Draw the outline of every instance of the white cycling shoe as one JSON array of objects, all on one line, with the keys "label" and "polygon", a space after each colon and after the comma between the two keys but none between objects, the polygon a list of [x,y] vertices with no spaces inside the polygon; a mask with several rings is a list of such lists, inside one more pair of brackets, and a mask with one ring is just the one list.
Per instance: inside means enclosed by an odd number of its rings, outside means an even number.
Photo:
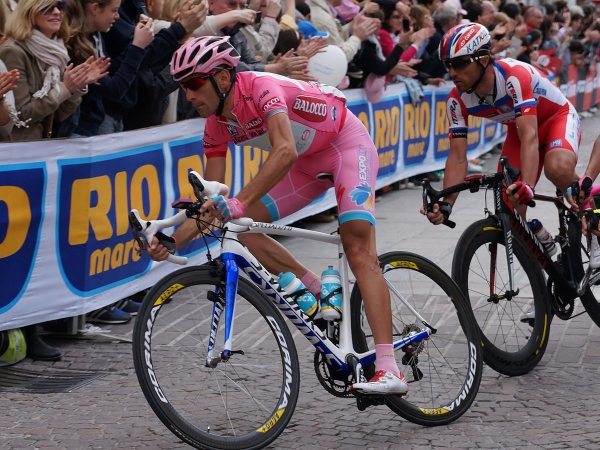
[{"label": "white cycling shoe", "polygon": [[399,377],[388,371],[382,370],[378,370],[375,374],[368,382],[356,383],[352,385],[352,389],[360,392],[364,394],[383,395],[405,395],[408,391],[408,386],[405,380],[404,376],[401,371]]}]

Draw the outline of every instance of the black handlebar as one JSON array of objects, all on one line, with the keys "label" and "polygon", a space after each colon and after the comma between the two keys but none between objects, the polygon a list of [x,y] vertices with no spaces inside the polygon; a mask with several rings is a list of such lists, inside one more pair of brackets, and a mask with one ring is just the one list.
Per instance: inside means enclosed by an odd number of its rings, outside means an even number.
[{"label": "black handlebar", "polygon": [[[441,190],[437,190],[431,186],[429,181],[425,180],[422,184],[423,190],[423,207],[426,212],[432,212],[434,204],[438,203],[441,199],[449,195],[467,190],[473,193],[478,192],[481,187],[496,187],[505,180],[507,186],[512,184],[520,177],[520,170],[509,165],[508,158],[502,157],[499,162],[501,167],[500,171],[494,174],[484,175],[486,174],[467,176],[464,182],[445,188]],[[444,219],[443,224],[452,228],[456,227],[456,223],[448,219]],[[536,202],[531,201],[528,205],[534,207]]]}]

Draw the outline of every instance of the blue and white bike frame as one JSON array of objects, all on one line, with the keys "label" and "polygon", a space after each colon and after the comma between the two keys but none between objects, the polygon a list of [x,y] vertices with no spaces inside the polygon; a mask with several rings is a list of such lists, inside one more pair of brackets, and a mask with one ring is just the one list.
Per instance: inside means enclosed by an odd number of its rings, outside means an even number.
[{"label": "blue and white bike frame", "polygon": [[[234,315],[236,303],[236,296],[240,270],[248,276],[311,343],[334,369],[346,373],[354,373],[362,378],[362,368],[373,363],[375,359],[375,351],[371,350],[364,353],[356,353],[353,346],[351,320],[342,318],[339,324],[339,345],[335,345],[328,337],[326,332],[317,327],[298,306],[293,298],[280,287],[275,277],[267,271],[239,240],[238,235],[244,233],[255,233],[286,236],[313,240],[338,246],[338,269],[340,273],[343,298],[343,315],[350,316],[350,296],[348,272],[348,265],[339,234],[335,235],[276,224],[256,222],[249,218],[240,218],[224,224],[221,242],[221,257],[225,270],[225,285],[217,287],[216,297],[225,299],[225,304],[215,300],[212,314],[206,365],[210,367],[216,367],[220,361],[228,360],[231,355],[234,336]],[[137,210],[132,210],[132,214],[136,217],[145,240],[151,243],[155,234],[162,229],[182,224],[187,218],[186,210],[182,210],[173,216],[165,219],[149,221],[142,220]],[[396,350],[412,343],[417,343],[428,338],[432,331],[423,318],[392,284],[388,283],[391,295],[396,296],[424,325],[419,331],[412,331],[392,344]],[[197,196],[204,195],[210,197],[220,194],[225,195],[230,191],[227,186],[214,181],[207,182],[197,173],[191,170],[189,178],[199,186]],[[224,311],[225,315],[223,351],[219,352],[215,349],[216,337]],[[187,264],[187,258],[170,254],[167,260],[180,265]]]},{"label": "blue and white bike frame", "polygon": [[[297,305],[293,298],[282,289],[272,274],[264,268],[245,246],[240,243],[237,236],[242,233],[259,233],[295,237],[314,240],[338,246],[338,263],[341,280],[343,299],[343,313],[349,316],[350,308],[350,295],[348,273],[348,266],[339,235],[333,235],[325,233],[269,223],[252,222],[248,225],[240,225],[229,222],[225,227],[220,256],[225,268],[225,313],[224,346],[222,352],[218,353],[215,349],[214,335],[209,341],[207,363],[211,367],[220,360],[227,359],[231,353],[234,335],[234,315],[238,280],[240,275],[240,270],[248,276],[311,343],[319,351],[334,369],[347,373],[352,373],[354,368],[350,366],[348,355],[354,355],[362,367],[372,364],[375,359],[375,351],[371,350],[364,353],[356,353],[353,347],[352,338],[351,323],[350,319],[342,319],[339,324],[339,345],[335,345],[327,336],[325,332],[318,328]],[[425,328],[417,332],[412,332],[393,343],[395,350],[411,343],[417,343],[429,337],[431,331]],[[212,319],[212,330],[216,333],[224,307],[219,302],[215,302]],[[424,319],[400,294],[392,285],[388,283],[392,295],[396,295],[425,324]]]}]

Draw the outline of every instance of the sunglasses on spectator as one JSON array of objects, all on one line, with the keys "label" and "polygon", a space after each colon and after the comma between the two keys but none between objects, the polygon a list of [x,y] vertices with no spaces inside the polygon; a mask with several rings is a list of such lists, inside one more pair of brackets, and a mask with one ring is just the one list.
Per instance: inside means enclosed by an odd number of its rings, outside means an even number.
[{"label": "sunglasses on spectator", "polygon": [[51,15],[54,11],[55,8],[59,10],[60,13],[64,12],[65,6],[66,6],[64,1],[60,0],[59,1],[43,9],[41,12],[44,15]]},{"label": "sunglasses on spectator", "polygon": [[464,68],[470,64],[480,59],[481,56],[476,57],[472,57],[468,56],[469,57],[462,57],[444,60],[443,63],[447,70],[454,68],[455,70],[459,70]]},{"label": "sunglasses on spectator", "polygon": [[198,77],[191,78],[180,82],[181,87],[186,90],[190,90],[194,91],[198,90],[204,86],[209,80],[209,76],[196,76]]}]

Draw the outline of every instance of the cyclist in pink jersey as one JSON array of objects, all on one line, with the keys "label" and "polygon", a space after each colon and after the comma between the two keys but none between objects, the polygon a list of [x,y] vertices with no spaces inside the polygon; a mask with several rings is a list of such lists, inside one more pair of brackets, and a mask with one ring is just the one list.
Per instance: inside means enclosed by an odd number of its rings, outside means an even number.
[{"label": "cyclist in pink jersey", "polygon": [[[507,157],[511,165],[521,169],[521,178],[507,188],[507,196],[524,216],[525,205],[531,201],[543,167],[547,178],[565,194],[570,186],[580,188],[586,176],[579,178],[575,172],[580,135],[580,128],[578,116],[574,108],[557,88],[533,66],[509,58],[495,61],[491,53],[491,41],[489,31],[482,25],[473,23],[459,25],[451,29],[444,35],[439,48],[440,55],[455,85],[449,95],[447,103],[447,115],[449,122],[450,152],[445,166],[444,186],[450,186],[462,181],[467,171],[467,136],[469,115],[487,118],[507,125],[507,136],[501,154]],[[427,216],[432,223],[439,224],[448,217],[458,194],[453,194],[437,204]],[[578,202],[571,196],[567,196],[568,201],[577,208]],[[589,197],[588,191],[583,197]]]},{"label": "cyclist in pink jersey", "polygon": [[[224,181],[227,146],[231,142],[255,146],[270,152],[258,174],[233,198],[215,197],[204,205],[203,211],[218,216],[225,221],[241,217],[251,217],[255,220],[269,222],[297,211],[333,186],[339,207],[339,231],[348,261],[364,296],[366,312],[376,345],[376,374],[369,382],[354,383],[353,389],[372,394],[406,394],[408,385],[397,365],[392,344],[392,328],[389,292],[378,263],[375,236],[374,199],[378,162],[377,151],[365,127],[347,108],[343,94],[334,88],[314,83],[308,83],[266,73],[235,72],[239,56],[226,37],[200,37],[189,41],[174,53],[171,64],[171,73],[185,91],[187,100],[191,102],[201,117],[207,118],[204,134],[204,149],[207,160],[204,175],[208,180]],[[245,234],[242,241],[271,273],[293,272],[315,296],[320,292],[320,278],[300,263],[279,243],[265,235]],[[190,220],[174,231],[176,247],[180,248],[196,236],[198,232],[195,222]],[[168,255],[167,249],[154,239],[147,250],[154,260],[164,260]]]}]

